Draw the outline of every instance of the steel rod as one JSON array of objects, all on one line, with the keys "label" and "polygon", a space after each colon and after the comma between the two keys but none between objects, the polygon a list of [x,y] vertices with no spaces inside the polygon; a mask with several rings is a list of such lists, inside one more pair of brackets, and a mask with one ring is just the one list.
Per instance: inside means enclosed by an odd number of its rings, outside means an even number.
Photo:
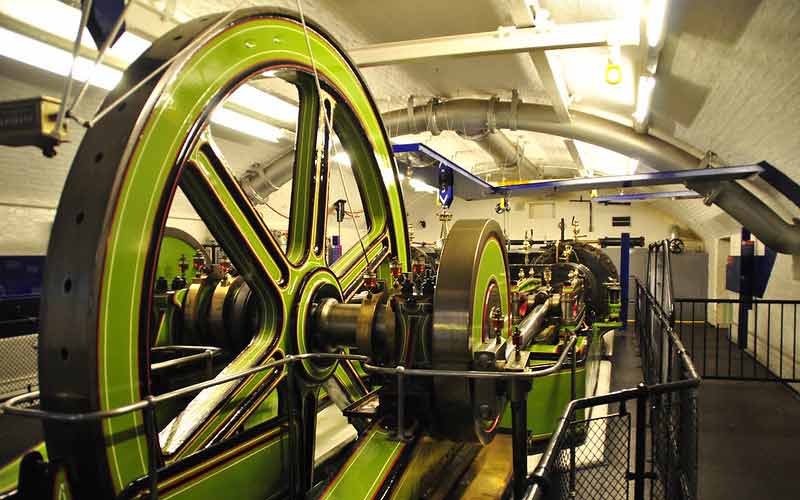
[{"label": "steel rod", "polygon": [[[65,422],[80,422],[104,419],[119,416],[146,408],[150,403],[146,400],[142,400],[110,410],[76,413],[55,412],[28,408],[21,408],[16,405],[38,399],[40,392],[36,391],[9,399],[0,406],[0,414],[6,414]],[[283,358],[237,373],[202,382],[171,391],[157,396],[152,396],[153,403],[158,403],[215,386],[230,382],[262,371],[307,359],[331,359],[352,360],[366,362],[369,358],[365,356],[348,354],[326,353],[305,353],[296,355],[288,355]]]},{"label": "steel rod", "polygon": [[635,457],[634,488],[634,500],[644,500],[645,459],[645,449],[646,429],[647,415],[646,417],[647,408],[646,404],[647,396],[642,394],[637,399],[636,428]]},{"label": "steel rod", "polygon": [[158,469],[160,453],[161,452],[156,421],[155,404],[151,396],[147,396],[146,400],[147,406],[144,411],[144,423],[147,441],[149,498],[155,500],[159,499],[158,486]]},{"label": "steel rod", "polygon": [[479,379],[533,379],[549,375],[554,373],[561,369],[567,358],[570,350],[574,345],[576,341],[576,336],[572,335],[564,348],[560,356],[555,364],[545,369],[517,372],[502,372],[459,370],[413,369],[409,369],[405,368],[401,365],[396,367],[381,367],[365,363],[363,365],[365,371],[370,372],[384,374],[395,375],[400,371],[409,376],[444,377],[457,377]]}]

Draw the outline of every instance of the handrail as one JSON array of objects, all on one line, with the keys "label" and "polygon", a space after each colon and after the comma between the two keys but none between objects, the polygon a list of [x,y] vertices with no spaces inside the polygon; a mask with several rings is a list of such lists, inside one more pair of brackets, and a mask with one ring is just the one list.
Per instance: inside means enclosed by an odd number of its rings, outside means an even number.
[{"label": "handrail", "polygon": [[168,368],[186,365],[198,360],[205,360],[209,362],[223,350],[219,347],[207,346],[179,345],[172,345],[168,346],[161,346],[152,348],[150,352],[157,352],[174,350],[195,351],[200,351],[196,354],[193,354],[151,364],[151,372],[162,370]]},{"label": "handrail", "polygon": [[[555,364],[545,369],[522,372],[505,372],[411,369],[406,369],[402,365],[391,368],[374,366],[367,363],[368,356],[331,353],[308,353],[296,355],[288,355],[283,358],[240,372],[186,386],[160,395],[148,396],[142,400],[110,410],[76,413],[68,413],[21,407],[19,405],[38,399],[40,395],[40,390],[10,398],[0,405],[0,414],[5,414],[64,422],[83,422],[115,417],[147,408],[162,402],[211,387],[224,384],[268,369],[307,359],[335,359],[363,361],[365,371],[387,374],[414,376],[428,376],[459,377],[481,379],[529,379],[546,376],[560,370],[578,339],[573,334]],[[205,352],[155,364],[153,368],[160,369],[186,363],[195,359],[207,358],[215,353],[212,348],[201,346],[168,346],[172,348],[188,348],[201,349]]]},{"label": "handrail", "polygon": [[360,361],[364,362],[368,360],[367,356],[335,353],[306,353],[295,355],[288,355],[280,359],[236,373],[197,383],[155,396],[151,395],[140,401],[109,410],[75,413],[68,413],[28,408],[21,408],[17,405],[38,399],[41,391],[36,391],[9,399],[0,406],[0,414],[5,414],[63,422],[82,422],[98,420],[114,417],[146,409],[162,402],[211,387],[224,384],[263,371],[273,368],[308,359],[336,359]]},{"label": "handrail", "polygon": [[794,305],[798,304],[798,299],[764,299],[754,298],[747,300],[740,299],[702,298],[682,297],[672,300],[676,303],[707,303],[738,304],[742,303],[751,304],[773,304],[778,305],[782,304],[789,305]]},{"label": "handrail", "polygon": [[577,410],[604,404],[619,403],[630,400],[682,390],[697,388],[701,382],[701,378],[682,342],[678,337],[671,325],[670,317],[656,300],[651,292],[639,279],[635,278],[638,293],[644,293],[645,298],[654,314],[662,324],[663,330],[670,339],[672,347],[680,357],[688,377],[682,380],[672,381],[649,385],[641,383],[635,388],[624,389],[606,394],[572,400],[567,406],[562,414],[543,454],[536,468],[528,477],[530,486],[524,498],[530,500],[542,498],[549,483],[547,476],[552,467],[556,454],[556,450],[562,440],[567,428],[571,423],[572,417]]},{"label": "handrail", "polygon": [[531,379],[546,376],[560,370],[577,341],[577,337],[572,335],[563,350],[555,364],[543,369],[517,372],[502,372],[459,370],[421,369],[408,369],[401,365],[394,367],[381,367],[364,363],[363,367],[365,371],[389,375],[422,376],[430,377],[434,376],[449,377],[460,377],[478,379]]}]

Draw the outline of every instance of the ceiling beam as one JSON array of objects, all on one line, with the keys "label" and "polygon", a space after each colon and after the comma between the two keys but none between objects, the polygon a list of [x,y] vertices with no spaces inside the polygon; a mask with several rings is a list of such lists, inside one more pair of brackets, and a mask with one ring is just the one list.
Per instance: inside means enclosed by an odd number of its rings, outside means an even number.
[{"label": "ceiling beam", "polygon": [[[543,47],[529,52],[530,57],[539,76],[544,89],[550,100],[557,118],[564,123],[570,123],[572,119],[569,112],[570,97],[568,89],[558,61],[554,61]],[[516,0],[510,12],[515,25],[523,29],[529,29],[536,24],[534,6],[523,0]],[[572,139],[564,139],[564,144],[577,167],[580,176],[584,177],[593,175],[585,166],[576,145]],[[557,30],[560,26],[550,23],[549,30]]]},{"label": "ceiling beam", "polygon": [[[370,67],[427,60],[443,57],[464,56],[480,56],[526,52],[534,50],[550,50],[602,46],[607,46],[609,37],[624,31],[618,21],[598,21],[559,25],[545,31],[532,27],[501,27],[494,31],[376,44],[351,49],[347,52],[359,67]],[[627,39],[623,44],[636,42]]]}]

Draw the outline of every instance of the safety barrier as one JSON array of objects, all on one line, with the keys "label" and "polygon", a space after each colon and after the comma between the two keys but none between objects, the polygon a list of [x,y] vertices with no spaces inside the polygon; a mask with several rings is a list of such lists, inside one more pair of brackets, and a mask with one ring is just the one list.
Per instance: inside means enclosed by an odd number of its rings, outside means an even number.
[{"label": "safety barrier", "polygon": [[[529,477],[531,485],[526,495],[526,499],[615,499],[692,500],[697,498],[697,388],[701,381],[691,359],[672,327],[671,319],[647,288],[636,280],[636,330],[640,343],[644,382],[637,387],[573,401],[568,405],[537,467]],[[575,418],[580,409],[588,410],[584,414],[601,415],[580,420]]]},{"label": "safety barrier", "polygon": [[[798,300],[750,300],[728,299],[678,298],[674,301],[675,329],[693,358],[702,377],[711,379],[800,382],[800,366],[797,355],[800,348],[798,336]],[[749,311],[749,321],[740,321],[741,317],[748,318],[740,314],[742,307]]]},{"label": "safety barrier", "polygon": [[36,333],[38,326],[38,296],[24,296],[12,298],[0,298],[0,401],[4,400],[17,395],[36,390],[38,386],[38,374],[37,359],[38,337]]}]

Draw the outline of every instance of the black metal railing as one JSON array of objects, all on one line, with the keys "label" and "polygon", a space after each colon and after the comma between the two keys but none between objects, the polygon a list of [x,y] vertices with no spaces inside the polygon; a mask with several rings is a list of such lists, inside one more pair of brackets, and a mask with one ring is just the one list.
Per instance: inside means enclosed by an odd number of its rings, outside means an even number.
[{"label": "black metal railing", "polygon": [[[726,299],[680,298],[674,300],[674,329],[695,361],[702,378],[766,381],[800,382],[800,365],[798,361],[798,319],[798,300]],[[742,308],[747,309],[747,314],[739,314]],[[742,321],[742,317],[747,318],[746,324]]]},{"label": "black metal railing", "polygon": [[598,396],[574,400],[568,405],[537,467],[529,477],[531,485],[526,495],[527,499],[628,499],[632,496],[635,500],[692,500],[697,498],[697,389],[700,378],[688,353],[672,328],[670,315],[666,313],[649,290],[637,279],[636,286],[636,331],[640,341],[644,382],[636,387]]},{"label": "black metal railing", "polygon": [[663,240],[649,245],[648,252],[647,266],[644,286],[654,298],[664,312],[670,317],[673,312],[673,303],[674,293],[672,271],[670,244],[670,240]]},{"label": "black metal railing", "polygon": [[[0,404],[0,414],[5,414],[57,422],[74,423],[98,421],[136,412],[142,412],[148,449],[147,457],[148,469],[145,479],[147,497],[151,499],[159,498],[158,486],[161,454],[156,425],[156,409],[159,404],[216,386],[235,381],[256,373],[284,366],[289,369],[288,380],[293,378],[292,371],[293,365],[307,359],[340,360],[360,361],[368,372],[396,376],[398,387],[397,420],[397,439],[405,439],[403,382],[406,377],[448,377],[474,379],[495,380],[511,383],[523,383],[552,374],[570,364],[571,376],[571,391],[574,396],[577,360],[576,351],[577,337],[573,335],[568,340],[559,358],[551,365],[533,370],[500,372],[496,371],[415,369],[402,366],[386,367],[371,365],[367,356],[338,353],[310,353],[291,355],[239,372],[206,380],[161,394],[149,396],[142,400],[115,409],[80,413],[68,413],[43,410],[39,408],[39,390],[13,396]],[[157,370],[203,361],[210,377],[213,373],[212,362],[219,349],[205,346],[167,346],[155,350],[188,352],[185,356],[153,364],[150,369]],[[513,457],[515,461],[521,456],[523,461],[527,444],[525,439],[513,445]],[[521,486],[521,497],[527,483],[525,476],[527,467],[514,466],[520,477],[513,481]],[[524,410],[527,406],[523,400],[521,406],[523,410],[522,419],[515,419],[514,427],[523,429],[526,421]],[[289,424],[290,436],[298,426]],[[291,437],[290,441],[297,442],[297,437]],[[528,391],[520,391],[526,395]]]}]

